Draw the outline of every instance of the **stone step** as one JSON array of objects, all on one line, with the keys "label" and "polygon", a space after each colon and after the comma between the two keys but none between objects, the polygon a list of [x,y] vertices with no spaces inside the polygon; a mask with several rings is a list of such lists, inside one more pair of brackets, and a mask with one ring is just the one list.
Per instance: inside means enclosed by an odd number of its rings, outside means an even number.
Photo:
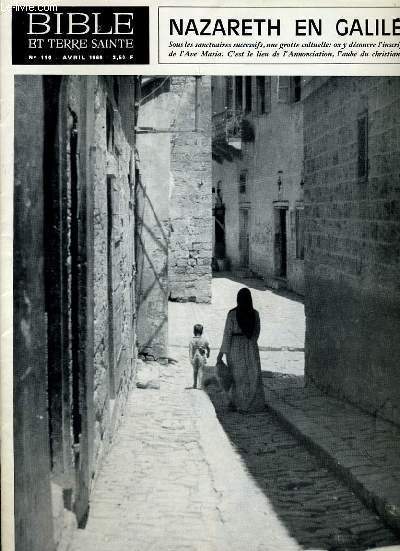
[{"label": "stone step", "polygon": [[[276,378],[264,378],[268,408],[284,426],[343,481],[370,508],[374,510],[396,533],[400,534],[400,458],[394,464],[382,455],[379,444],[382,440],[384,449],[394,446],[400,451],[400,429],[382,419],[378,419],[341,400],[327,396],[317,389],[310,393],[310,387],[301,388],[294,377],[294,386],[289,393],[290,378],[286,378],[287,386],[283,391],[279,384],[279,374],[274,374]],[[361,427],[366,427],[369,435],[369,447],[363,438]],[[319,393],[320,405],[314,399]]]}]

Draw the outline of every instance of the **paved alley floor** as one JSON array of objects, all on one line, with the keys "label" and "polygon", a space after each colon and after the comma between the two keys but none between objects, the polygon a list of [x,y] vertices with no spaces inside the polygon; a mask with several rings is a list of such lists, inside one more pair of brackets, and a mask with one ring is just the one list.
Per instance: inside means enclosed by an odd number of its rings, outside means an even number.
[{"label": "paved alley floor", "polygon": [[247,549],[257,551],[295,550],[300,549],[295,540],[291,538],[270,502],[247,471],[234,447],[217,421],[214,408],[203,391],[186,389],[192,381],[185,353],[175,362],[160,367],[160,390],[134,390],[130,395],[127,410],[99,476],[92,496],[89,519],[85,529],[77,531],[71,549],[77,551],[241,551]]},{"label": "paved alley floor", "polygon": [[300,376],[263,371],[263,378],[268,408],[292,433],[327,465],[370,506],[380,513],[387,523],[400,531],[400,429],[393,424],[383,419],[369,414],[343,401],[327,395],[311,384],[304,386],[304,378]]},{"label": "paved alley floor", "polygon": [[219,422],[242,458],[247,470],[269,501],[289,532],[304,549],[318,549],[330,551],[360,551],[395,545],[400,539],[389,529],[376,514],[369,510],[347,486],[339,481],[332,472],[317,459],[298,439],[294,437],[269,413],[253,415],[245,415],[229,412],[217,389],[209,387],[208,391],[217,411]]},{"label": "paved alley floor", "polygon": [[290,293],[277,292],[266,288],[262,280],[252,279],[240,279],[228,272],[213,278],[212,287],[212,305],[192,303],[170,303],[169,310],[169,332],[170,356],[174,357],[178,350],[187,350],[187,344],[191,338],[194,323],[203,323],[205,333],[209,340],[212,351],[209,363],[214,363],[221,344],[226,316],[229,310],[236,306],[236,295],[240,288],[247,286],[251,289],[254,307],[259,311],[261,326],[259,345],[262,365],[267,366],[270,371],[300,375],[304,374],[304,345],[305,325],[304,306],[300,297]]},{"label": "paved alley floor", "polygon": [[225,394],[215,385],[210,385],[208,393],[188,388],[192,382],[187,347],[194,323],[203,323],[212,347],[211,365],[218,351],[227,311],[234,306],[237,290],[244,285],[251,286],[255,306],[260,312],[262,331],[260,339],[262,362],[268,371],[276,371],[283,377],[301,377],[303,373],[304,312],[302,303],[294,297],[278,294],[264,289],[260,282],[219,277],[213,280],[213,305],[171,303],[169,316],[170,358],[168,365],[160,365],[160,390],[133,390],[129,397],[126,412],[103,465],[92,496],[89,519],[86,528],[76,532],[70,551],[290,551],[295,550],[356,551],[393,545],[399,541],[392,531],[311,454],[268,412],[252,415],[242,415],[227,411]]}]

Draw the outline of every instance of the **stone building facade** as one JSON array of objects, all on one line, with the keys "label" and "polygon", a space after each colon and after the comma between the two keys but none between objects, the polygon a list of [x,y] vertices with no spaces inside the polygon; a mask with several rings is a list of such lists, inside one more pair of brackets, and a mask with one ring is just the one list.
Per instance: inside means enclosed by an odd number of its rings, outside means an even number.
[{"label": "stone building facade", "polygon": [[214,77],[213,82],[213,138],[214,256],[228,259],[233,269],[246,268],[262,276],[268,285],[279,287],[283,282],[289,288],[304,295],[306,316],[305,370],[306,380],[371,412],[396,423],[400,422],[399,396],[400,383],[398,370],[400,317],[399,285],[400,203],[399,173],[400,79],[389,77]]},{"label": "stone building facade", "polygon": [[190,77],[156,78],[91,76],[18,76],[15,80],[14,287],[14,407],[15,489],[15,526],[17,551],[54,551],[65,537],[64,527],[86,524],[90,495],[100,465],[125,406],[126,397],[136,377],[137,353],[167,359],[168,299],[209,301],[211,282],[211,146],[210,79]]},{"label": "stone building facade", "polygon": [[166,129],[169,125],[169,102],[168,93],[165,88],[169,81],[163,77],[159,79],[142,79],[141,95],[138,99],[138,108],[136,141],[137,215],[138,220],[136,245],[138,269],[137,290],[138,314],[138,342],[140,351],[157,359],[167,358],[168,326],[168,261],[169,225],[169,195],[170,134],[165,132],[157,133],[156,129]]},{"label": "stone building facade", "polygon": [[62,537],[62,529],[66,520],[83,526],[87,516],[90,492],[97,470],[122,411],[129,387],[134,378],[136,357],[135,329],[134,182],[134,79],[111,77],[60,77],[18,76],[15,80],[15,164],[14,351],[15,473],[15,514],[16,548],[22,551],[54,550]]},{"label": "stone building facade", "polygon": [[225,255],[232,269],[247,269],[262,277],[273,287],[287,287],[300,294],[304,293],[303,159],[303,108],[301,100],[302,80],[298,77],[222,77],[213,77],[213,184],[214,196],[221,205],[225,236],[221,235],[220,209],[214,210],[215,220],[215,239],[225,239],[224,247],[214,242],[214,256]]},{"label": "stone building facade", "polygon": [[306,219],[305,297],[306,319],[306,378],[332,393],[344,397],[369,411],[395,422],[400,423],[400,375],[398,367],[400,355],[400,268],[400,189],[399,180],[400,158],[400,79],[395,77],[333,77],[308,79],[304,92],[305,213]]},{"label": "stone building facade", "polygon": [[[16,549],[20,551],[54,551],[63,538],[63,525],[85,524],[91,489],[136,373],[137,352],[167,359],[168,299],[207,302],[210,298],[212,249],[217,259],[228,258],[232,267],[250,269],[274,285],[284,285],[306,296],[306,380],[395,423],[399,423],[400,235],[400,78],[391,77],[330,77],[318,78],[276,77],[213,77],[195,77],[20,76],[15,77],[14,234],[14,440]],[[211,143],[211,94],[215,128]],[[212,228],[211,178],[214,191]]]},{"label": "stone building facade", "polygon": [[138,342],[140,350],[158,359],[167,357],[168,324],[167,313],[167,300],[209,302],[211,297],[211,234],[212,230],[211,195],[211,96],[210,77],[173,76],[169,77],[142,77],[136,134],[138,195],[137,194],[138,234],[137,252],[139,277],[137,289],[138,311]]},{"label": "stone building facade", "polygon": [[171,300],[210,302],[211,298],[212,217],[211,202],[212,173],[211,154],[211,78],[206,76],[198,77],[185,77],[173,77],[171,85],[171,93],[174,99],[175,110],[173,123],[176,131],[171,140],[170,220],[171,228],[169,255],[169,295]]}]

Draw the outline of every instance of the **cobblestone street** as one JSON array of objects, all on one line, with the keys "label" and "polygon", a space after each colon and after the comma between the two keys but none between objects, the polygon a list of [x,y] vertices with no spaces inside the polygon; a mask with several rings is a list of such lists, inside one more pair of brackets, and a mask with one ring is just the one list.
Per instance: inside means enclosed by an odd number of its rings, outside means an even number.
[{"label": "cobblestone street", "polygon": [[285,374],[301,376],[303,372],[304,313],[301,301],[266,290],[256,281],[239,281],[221,277],[213,279],[213,305],[171,303],[169,318],[170,357],[168,365],[160,366],[160,390],[133,390],[130,395],[127,411],[100,473],[93,494],[87,528],[77,532],[71,551],[173,551],[210,550],[289,551],[299,549],[339,551],[364,549],[394,545],[399,539],[341,483],[268,413],[244,416],[226,411],[226,403],[219,389],[212,385],[208,388],[218,416],[203,391],[190,390],[191,372],[187,355],[187,346],[194,323],[203,323],[212,348],[210,366],[214,363],[221,339],[226,312],[234,306],[237,290],[244,284],[251,285],[255,307],[260,311],[261,329],[260,345],[263,368]]},{"label": "cobblestone street", "polygon": [[[5,292],[13,331],[3,331],[7,382],[13,382],[6,409],[12,413],[4,449],[16,475],[6,480],[11,502],[5,509],[3,546],[30,551],[400,551],[400,185],[400,77],[373,71],[367,78],[341,69],[324,76],[281,70],[275,56],[286,57],[282,42],[272,55],[277,74],[251,75],[233,50],[250,44],[222,42],[193,54],[218,56],[227,45],[237,74],[214,75],[165,69],[156,75],[136,55],[129,58],[138,68],[133,75],[91,70],[89,74],[16,74],[12,84],[13,99],[4,136],[13,135],[7,197],[12,198],[11,242],[5,233],[14,293]],[[246,18],[245,10],[222,3],[215,20],[192,18],[186,8],[177,19],[172,8],[158,14],[173,35],[197,34],[196,21],[208,22],[218,35],[225,9],[228,35],[258,34],[260,19]],[[66,13],[56,24],[85,14],[85,34],[97,34],[97,16],[103,16],[110,34],[138,34],[145,61],[149,24],[158,17],[155,9],[134,6],[125,13]],[[399,19],[356,18],[354,8],[348,19],[340,19],[342,34],[395,35]],[[307,56],[328,55],[311,43],[298,45]],[[280,18],[266,19],[268,34],[280,35]],[[321,20],[306,19],[313,34],[321,34]],[[187,63],[191,52],[169,52]],[[254,59],[267,44],[258,38]],[[107,38],[102,46],[118,49],[115,41]],[[328,35],[336,29],[329,14]],[[336,43],[317,43],[338,50]]]},{"label": "cobblestone street", "polygon": [[[336,479],[329,470],[320,465],[316,459],[269,414],[243,416],[236,413],[228,413],[221,408],[218,417],[226,433],[242,457],[247,468],[272,504],[274,509],[290,532],[305,549],[315,548],[327,550],[360,550],[396,544],[400,539],[381,523],[379,518],[367,509],[354,494]],[[215,402],[218,408],[218,396],[213,396]]]},{"label": "cobblestone street", "polygon": [[304,307],[298,296],[291,294],[278,294],[270,290],[266,291],[263,282],[259,280],[238,279],[229,273],[213,278],[213,289],[212,307],[206,304],[186,303],[170,303],[169,312],[169,333],[170,355],[174,356],[177,350],[187,349],[187,344],[191,337],[194,323],[202,323],[206,334],[210,342],[211,351],[210,364],[214,363],[222,338],[227,311],[236,306],[236,295],[239,289],[245,285],[249,285],[252,291],[254,306],[260,313],[261,331],[259,342],[260,353],[262,365],[267,365],[270,371],[300,375],[304,374],[304,336],[305,330]]},{"label": "cobblestone street", "polygon": [[175,361],[160,367],[160,390],[136,390],[131,393],[126,414],[101,471],[93,495],[87,529],[77,531],[72,547],[72,551],[241,551],[246,548],[256,551],[294,551],[301,548],[289,535],[270,502],[247,471],[242,461],[217,421],[213,408],[204,392],[186,389],[191,383],[191,373],[188,366],[186,352],[180,351]]}]

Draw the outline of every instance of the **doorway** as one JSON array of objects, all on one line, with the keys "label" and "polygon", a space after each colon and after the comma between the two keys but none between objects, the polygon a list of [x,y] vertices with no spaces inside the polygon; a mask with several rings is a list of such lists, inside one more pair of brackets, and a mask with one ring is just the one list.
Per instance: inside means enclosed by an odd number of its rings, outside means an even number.
[{"label": "doorway", "polygon": [[225,256],[225,209],[223,205],[215,207],[215,243],[214,254],[215,258],[219,259],[223,259]]},{"label": "doorway", "polygon": [[72,436],[75,478],[75,486],[73,500],[73,508],[80,528],[85,526],[89,508],[89,489],[91,481],[93,433],[94,429],[93,382],[93,360],[94,356],[93,341],[93,311],[94,307],[93,296],[94,267],[93,262],[93,192],[91,184],[89,168],[92,164],[86,141],[88,120],[84,109],[80,105],[76,112],[69,107],[69,145],[70,213],[70,322],[71,392]]},{"label": "doorway", "polygon": [[286,279],[287,275],[287,217],[288,205],[280,205],[274,208],[275,233],[274,246],[275,276]]},{"label": "doorway", "polygon": [[80,527],[85,524],[88,511],[89,483],[86,470],[87,462],[85,441],[86,437],[83,420],[85,415],[84,408],[85,382],[84,337],[83,323],[85,316],[85,303],[82,299],[86,289],[84,267],[82,260],[82,239],[84,231],[82,224],[80,203],[82,199],[79,184],[79,145],[78,138],[79,132],[77,115],[71,110],[70,111],[73,123],[70,132],[70,168],[71,190],[71,290],[71,359],[72,389],[72,431],[75,471],[75,495],[74,510]]},{"label": "doorway", "polygon": [[239,244],[240,266],[243,268],[249,268],[249,208],[239,208]]}]

